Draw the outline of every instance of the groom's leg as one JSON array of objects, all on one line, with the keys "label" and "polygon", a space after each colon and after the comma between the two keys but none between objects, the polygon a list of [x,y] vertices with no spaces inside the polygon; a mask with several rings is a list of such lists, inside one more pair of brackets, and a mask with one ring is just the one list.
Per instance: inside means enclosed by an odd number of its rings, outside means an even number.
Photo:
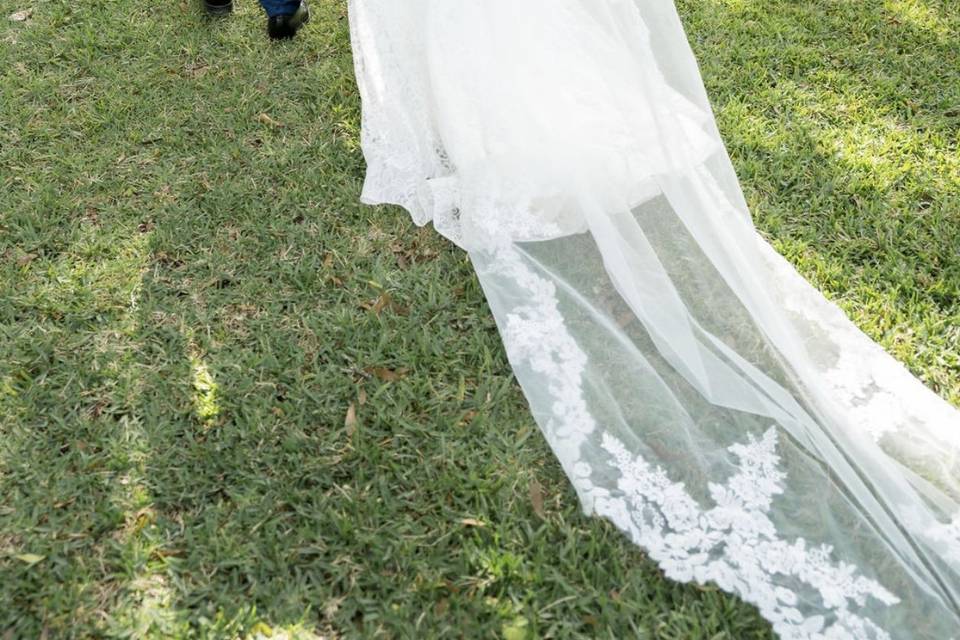
[{"label": "groom's leg", "polygon": [[305,0],[259,0],[268,17],[268,32],[271,38],[275,39],[292,38],[299,29],[309,18],[309,11]]},{"label": "groom's leg", "polygon": [[268,17],[289,16],[295,14],[300,5],[300,0],[259,0]]}]

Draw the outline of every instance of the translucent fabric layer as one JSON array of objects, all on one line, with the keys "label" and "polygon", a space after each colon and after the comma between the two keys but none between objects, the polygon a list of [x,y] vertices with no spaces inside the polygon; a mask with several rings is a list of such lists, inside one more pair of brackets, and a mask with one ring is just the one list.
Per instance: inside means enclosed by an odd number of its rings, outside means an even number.
[{"label": "translucent fabric layer", "polygon": [[355,62],[363,106],[363,147],[368,166],[364,202],[399,204],[468,251],[497,321],[508,355],[538,423],[578,492],[586,512],[606,516],[658,561],[669,577],[682,581],[712,582],[756,605],[782,638],[960,638],[960,415],[854,327],[841,312],[805,282],[755,231],[719,134],[675,9],[667,0],[351,0],[350,13]]}]

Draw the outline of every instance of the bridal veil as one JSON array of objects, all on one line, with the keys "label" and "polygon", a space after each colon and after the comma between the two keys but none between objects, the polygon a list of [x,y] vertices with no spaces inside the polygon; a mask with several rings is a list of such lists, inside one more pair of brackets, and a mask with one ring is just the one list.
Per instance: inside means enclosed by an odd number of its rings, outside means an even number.
[{"label": "bridal veil", "polygon": [[350,0],[351,33],[363,111],[362,145],[368,168],[362,198],[367,203],[396,203],[468,251],[489,302],[512,365],[538,423],[574,486],[586,512],[609,518],[676,580],[714,583],[756,605],[783,639],[906,638],[944,640],[960,634],[960,413],[922,385],[797,274],[756,232],[717,128],[679,19],[671,0]]}]

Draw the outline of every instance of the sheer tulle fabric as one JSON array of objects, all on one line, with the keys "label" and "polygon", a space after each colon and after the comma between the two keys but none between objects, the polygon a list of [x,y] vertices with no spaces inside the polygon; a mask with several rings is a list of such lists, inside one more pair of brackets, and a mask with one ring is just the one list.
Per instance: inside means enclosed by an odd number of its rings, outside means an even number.
[{"label": "sheer tulle fabric", "polygon": [[585,511],[609,518],[677,580],[715,583],[755,604],[783,638],[960,638],[960,415],[860,332],[757,235],[718,133],[676,11],[668,0],[351,0],[350,15],[357,77],[363,102],[363,147],[368,166],[364,202],[399,204],[468,251],[492,308],[513,368],[541,428],[580,496]]}]

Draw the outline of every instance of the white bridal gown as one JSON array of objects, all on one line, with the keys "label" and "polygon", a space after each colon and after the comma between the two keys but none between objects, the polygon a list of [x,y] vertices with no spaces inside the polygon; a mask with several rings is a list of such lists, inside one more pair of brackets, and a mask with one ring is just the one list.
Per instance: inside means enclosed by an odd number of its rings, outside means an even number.
[{"label": "white bridal gown", "polygon": [[677,14],[670,0],[350,0],[350,16],[356,71],[363,104],[362,144],[368,167],[362,198],[367,203],[396,203],[468,251],[497,320],[506,350],[535,417],[588,511],[608,518],[677,580],[716,584],[756,605],[783,639],[898,638],[941,640],[960,637],[960,415],[859,331],[757,235],[722,143]]}]

